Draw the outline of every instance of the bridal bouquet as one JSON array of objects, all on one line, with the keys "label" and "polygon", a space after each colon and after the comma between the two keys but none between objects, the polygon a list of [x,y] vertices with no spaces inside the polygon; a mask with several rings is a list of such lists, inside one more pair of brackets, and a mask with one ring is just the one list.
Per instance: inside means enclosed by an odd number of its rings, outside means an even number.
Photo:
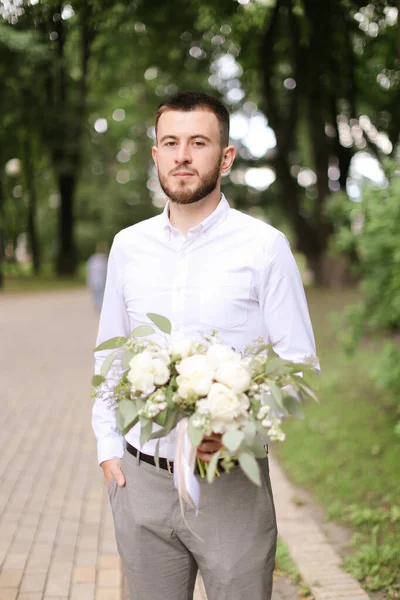
[{"label": "bridal bouquet", "polygon": [[[286,438],[281,428],[282,418],[291,415],[303,418],[302,401],[309,399],[316,401],[317,376],[312,361],[302,364],[267,356],[272,347],[259,338],[241,354],[226,345],[220,343],[215,335],[204,336],[202,341],[183,341],[169,343],[168,335],[171,331],[171,324],[164,316],[148,313],[148,317],[155,326],[141,325],[132,332],[129,338],[121,337],[109,339],[98,346],[95,351],[110,350],[101,367],[101,374],[93,377],[94,393],[109,401],[116,411],[117,426],[124,435],[139,422],[141,426],[141,445],[152,439],[158,439],[155,460],[157,464],[159,439],[178,426],[178,439],[174,471],[175,483],[184,499],[197,505],[194,477],[196,462],[200,474],[211,482],[222,471],[229,472],[237,463],[252,482],[262,485],[257,460],[266,456],[263,439],[282,441]],[[208,463],[196,459],[196,450],[203,438],[212,433],[222,434],[222,447]],[[148,339],[156,332],[154,326],[165,335],[165,346]],[[110,386],[106,377],[114,364],[118,368],[112,379],[116,385]]]}]

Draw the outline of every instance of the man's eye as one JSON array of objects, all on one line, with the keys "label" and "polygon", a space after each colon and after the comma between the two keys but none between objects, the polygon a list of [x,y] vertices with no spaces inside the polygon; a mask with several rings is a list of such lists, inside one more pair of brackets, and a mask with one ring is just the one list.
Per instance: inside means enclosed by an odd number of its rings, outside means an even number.
[{"label": "man's eye", "polygon": [[167,142],[164,144],[169,147],[171,147],[177,144],[175,143],[177,142],[171,141]]},{"label": "man's eye", "polygon": [[205,145],[204,142],[200,141],[195,141],[194,144],[196,147],[201,147]]}]

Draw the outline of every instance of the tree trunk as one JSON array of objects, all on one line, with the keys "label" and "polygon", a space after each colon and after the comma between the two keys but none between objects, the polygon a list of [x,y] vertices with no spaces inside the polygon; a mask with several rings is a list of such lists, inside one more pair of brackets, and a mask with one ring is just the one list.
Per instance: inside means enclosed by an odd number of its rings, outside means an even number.
[{"label": "tree trunk", "polygon": [[64,173],[59,175],[58,180],[58,185],[60,196],[59,225],[59,251],[57,259],[57,274],[62,275],[74,275],[76,268],[76,250],[74,236],[74,194],[77,176],[70,173]]},{"label": "tree trunk", "polygon": [[[3,181],[3,177],[0,171],[0,291],[4,290],[4,273],[3,269],[4,263],[4,251],[5,247],[4,232],[4,215],[3,210],[4,200]],[[1,161],[0,164],[4,164]]]}]

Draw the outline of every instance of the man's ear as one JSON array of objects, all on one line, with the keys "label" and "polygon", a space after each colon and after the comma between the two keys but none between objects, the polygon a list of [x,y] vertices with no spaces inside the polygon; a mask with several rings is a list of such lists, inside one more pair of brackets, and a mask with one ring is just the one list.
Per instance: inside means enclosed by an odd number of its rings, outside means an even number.
[{"label": "man's ear", "polygon": [[158,151],[156,146],[153,146],[152,149],[152,157],[154,162],[157,168],[157,153]]},{"label": "man's ear", "polygon": [[228,172],[231,168],[235,159],[236,155],[236,148],[233,146],[227,146],[223,151],[223,157],[221,165],[221,174],[224,174]]}]

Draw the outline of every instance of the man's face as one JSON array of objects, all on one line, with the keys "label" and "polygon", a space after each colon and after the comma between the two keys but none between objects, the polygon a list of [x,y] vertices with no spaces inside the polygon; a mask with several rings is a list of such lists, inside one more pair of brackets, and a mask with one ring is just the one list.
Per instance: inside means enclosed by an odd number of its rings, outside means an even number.
[{"label": "man's face", "polygon": [[207,196],[214,191],[219,183],[223,153],[220,142],[220,132],[218,119],[212,112],[205,110],[197,110],[188,112],[168,110],[159,117],[157,132],[157,146],[153,148],[153,156],[158,172],[161,187],[170,200],[178,204],[189,204],[197,202]]}]

